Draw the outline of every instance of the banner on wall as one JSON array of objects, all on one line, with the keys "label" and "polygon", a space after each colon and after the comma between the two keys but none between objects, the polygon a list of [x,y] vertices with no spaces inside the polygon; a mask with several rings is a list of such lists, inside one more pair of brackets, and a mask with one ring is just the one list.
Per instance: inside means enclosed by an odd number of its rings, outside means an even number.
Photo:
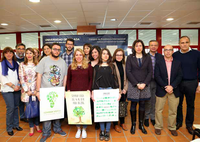
[{"label": "banner on wall", "polygon": [[109,122],[118,121],[119,115],[119,100],[118,102],[119,94],[119,89],[107,89],[103,90],[94,90],[94,122]]},{"label": "banner on wall", "polygon": [[51,44],[55,42],[60,44],[61,46],[62,53],[65,52],[65,44],[67,39],[70,38],[74,39],[75,43],[75,47],[73,48],[83,48],[83,45],[86,43],[88,43],[94,46],[95,45],[99,46],[99,47],[103,48],[108,47],[112,54],[117,48],[122,48],[125,52],[126,56],[127,54],[128,38],[128,34],[123,34],[115,35],[111,34],[113,35],[105,34],[107,35],[56,35],[52,36],[48,35],[49,36],[43,36],[43,44]]},{"label": "banner on wall", "polygon": [[64,118],[64,95],[65,91],[64,87],[53,87],[51,88],[40,88],[40,121],[45,121],[59,119]]},{"label": "banner on wall", "polygon": [[66,92],[66,102],[68,118],[68,122],[69,124],[84,125],[92,124],[91,115],[90,97],[90,91],[69,91],[71,92]]}]

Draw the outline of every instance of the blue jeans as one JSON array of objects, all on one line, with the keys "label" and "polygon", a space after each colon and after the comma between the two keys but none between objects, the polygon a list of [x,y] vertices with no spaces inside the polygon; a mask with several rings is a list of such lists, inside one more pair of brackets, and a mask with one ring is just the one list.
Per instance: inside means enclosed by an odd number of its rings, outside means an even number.
[{"label": "blue jeans", "polygon": [[11,132],[13,128],[13,127],[17,127],[19,126],[19,122],[18,109],[21,93],[21,91],[17,91],[15,92],[2,92],[2,94],[6,104],[6,128],[7,132]]},{"label": "blue jeans", "polygon": [[55,133],[59,133],[57,132],[61,131],[61,127],[60,120],[53,120],[51,121],[44,121],[43,124],[43,136],[50,136],[51,134],[51,122],[53,122],[53,130]]},{"label": "blue jeans", "polygon": [[[110,131],[111,123],[112,122],[100,122],[100,127],[101,131],[105,131],[105,124],[106,126],[106,132],[109,132]],[[113,89],[111,87],[105,88],[101,88],[100,86],[99,90],[109,89]]]},{"label": "blue jeans", "polygon": [[[82,125],[82,126],[85,130],[87,127],[87,125]],[[81,125],[76,125],[76,127],[81,127]]]},{"label": "blue jeans", "polygon": [[[28,119],[29,121],[28,120],[30,128],[34,127],[34,125],[39,126],[39,117],[34,117],[36,118],[30,118]],[[28,104],[29,103],[25,103],[27,107]]]},{"label": "blue jeans", "polygon": [[[24,119],[25,118],[25,114],[24,110],[25,106],[24,108],[25,104],[25,103],[21,101],[21,98],[19,104],[19,105],[20,119]],[[20,98],[21,96],[21,91],[20,93]]]}]

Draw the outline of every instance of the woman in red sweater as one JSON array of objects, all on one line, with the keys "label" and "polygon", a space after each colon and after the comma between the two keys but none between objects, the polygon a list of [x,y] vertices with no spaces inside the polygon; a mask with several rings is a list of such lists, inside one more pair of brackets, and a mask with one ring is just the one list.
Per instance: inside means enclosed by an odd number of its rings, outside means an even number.
[{"label": "woman in red sweater", "polygon": [[[71,65],[70,65],[68,69],[67,80],[67,90],[70,91],[91,91],[93,75],[93,70],[90,64],[88,64],[88,62],[82,49],[78,48],[79,49],[76,49],[73,56],[73,60]],[[75,136],[76,138],[80,138],[81,132],[81,130],[80,125],[77,125],[77,132]],[[86,138],[87,136],[86,130],[87,126],[85,125],[83,125],[82,134],[82,138]]]}]

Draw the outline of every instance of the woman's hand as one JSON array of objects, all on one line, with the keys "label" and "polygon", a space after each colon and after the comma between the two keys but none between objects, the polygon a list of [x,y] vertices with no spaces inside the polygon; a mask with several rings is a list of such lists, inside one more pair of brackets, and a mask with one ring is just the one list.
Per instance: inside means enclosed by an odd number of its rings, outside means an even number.
[{"label": "woman's hand", "polygon": [[121,98],[121,94],[119,93],[118,102]]},{"label": "woman's hand", "polygon": [[141,84],[140,85],[141,90],[143,90],[146,86],[147,85],[143,83]]},{"label": "woman's hand", "polygon": [[38,92],[37,91],[36,96],[40,102],[40,93]]},{"label": "woman's hand", "polygon": [[126,94],[126,90],[124,88],[122,91],[123,94]]},{"label": "woman's hand", "polygon": [[27,92],[28,96],[31,96],[33,94],[31,93],[33,92],[29,91]]},{"label": "woman's hand", "polygon": [[91,100],[92,98],[93,102],[95,101],[94,98],[94,92],[92,90],[92,95]]},{"label": "woman's hand", "polygon": [[20,87],[18,86],[14,86],[13,89],[15,91],[19,91]]}]

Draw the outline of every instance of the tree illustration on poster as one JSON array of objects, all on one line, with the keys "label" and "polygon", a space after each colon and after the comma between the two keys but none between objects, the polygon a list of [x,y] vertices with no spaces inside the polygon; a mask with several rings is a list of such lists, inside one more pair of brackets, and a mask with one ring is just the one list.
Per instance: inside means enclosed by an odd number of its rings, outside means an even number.
[{"label": "tree illustration on poster", "polygon": [[58,97],[58,94],[55,92],[50,92],[47,96],[47,100],[49,100],[50,106],[52,108],[53,108],[56,101]]},{"label": "tree illustration on poster", "polygon": [[82,106],[79,106],[75,107],[73,111],[74,115],[74,116],[79,117],[79,121],[76,123],[83,123],[81,120],[81,118],[84,114],[85,116],[85,111],[83,107]]}]

